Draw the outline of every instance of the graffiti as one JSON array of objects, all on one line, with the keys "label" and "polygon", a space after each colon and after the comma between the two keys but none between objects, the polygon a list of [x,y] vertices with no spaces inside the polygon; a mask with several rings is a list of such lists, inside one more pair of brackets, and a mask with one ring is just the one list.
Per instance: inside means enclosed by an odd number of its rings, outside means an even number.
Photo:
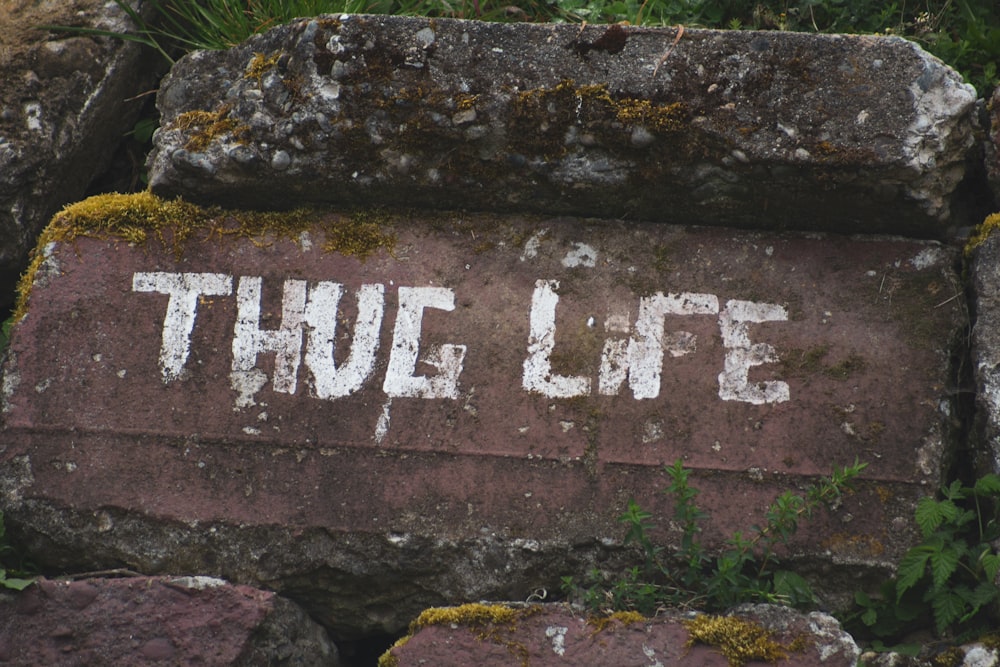
[{"label": "graffiti", "polygon": [[[236,317],[233,332],[230,383],[238,409],[256,405],[256,395],[269,384],[275,393],[296,394],[303,364],[311,377],[310,394],[320,399],[334,400],[357,393],[371,381],[377,367],[386,301],[385,284],[362,284],[354,294],[357,312],[348,349],[335,356],[337,345],[348,337],[337,330],[345,286],[331,281],[284,280],[282,291],[281,318],[277,328],[261,328],[262,277],[208,273],[134,273],[132,291],[168,295],[159,358],[162,380],[166,385],[184,378],[200,299],[207,297],[229,297],[235,293]],[[588,375],[560,375],[553,371],[551,359],[555,349],[559,281],[537,279],[528,310],[528,339],[520,383],[525,391],[555,399],[596,395],[617,396],[626,388],[635,400],[650,400],[660,396],[664,360],[697,352],[698,336],[685,330],[668,330],[667,318],[716,317],[725,354],[718,378],[718,395],[721,400],[758,404],[787,402],[791,397],[787,383],[780,381],[749,382],[750,368],[779,360],[773,345],[750,340],[750,324],[788,321],[788,314],[781,305],[739,300],[720,301],[713,293],[658,293],[640,298],[634,326],[627,312],[609,314],[603,326],[606,333],[595,382]],[[422,325],[426,308],[449,312],[455,309],[455,294],[450,288],[431,286],[397,286],[396,313],[381,390],[387,395],[381,427],[388,428],[388,408],[393,398],[458,399],[460,394],[460,380],[469,347],[464,344],[421,345]],[[275,355],[271,377],[259,366],[258,357],[266,352]],[[430,375],[417,374],[418,361],[434,369]]]}]

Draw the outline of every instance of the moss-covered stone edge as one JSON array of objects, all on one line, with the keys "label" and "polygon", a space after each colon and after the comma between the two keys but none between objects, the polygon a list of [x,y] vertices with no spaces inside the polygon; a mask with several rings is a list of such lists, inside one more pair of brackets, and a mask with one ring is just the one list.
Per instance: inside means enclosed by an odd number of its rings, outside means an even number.
[{"label": "moss-covered stone edge", "polygon": [[397,237],[386,228],[387,216],[374,212],[361,212],[346,216],[310,208],[299,208],[288,211],[267,211],[226,209],[216,206],[205,207],[177,198],[168,201],[147,191],[133,194],[102,194],[68,205],[55,215],[43,231],[17,286],[18,296],[13,314],[15,323],[27,314],[30,293],[37,274],[56,243],[70,243],[82,237],[115,240],[142,246],[154,238],[180,258],[188,242],[195,240],[203,242],[216,241],[227,237],[244,239],[264,247],[278,238],[296,239],[304,232],[317,230],[323,233],[322,251],[334,252],[364,260],[380,249],[393,253]]}]

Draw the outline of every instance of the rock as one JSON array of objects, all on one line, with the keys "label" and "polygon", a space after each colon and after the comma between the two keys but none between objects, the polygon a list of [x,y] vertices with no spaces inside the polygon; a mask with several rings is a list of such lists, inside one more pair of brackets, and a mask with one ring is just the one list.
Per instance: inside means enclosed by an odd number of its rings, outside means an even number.
[{"label": "rock", "polygon": [[985,145],[985,154],[984,159],[987,178],[991,188],[996,208],[1000,210],[1000,86],[994,91],[987,107],[989,116],[989,135]]},{"label": "rock", "polygon": [[994,232],[1000,223],[1000,213],[989,216],[980,230],[978,239],[974,238],[970,246],[974,246],[970,261],[972,294],[975,320],[971,335],[973,372],[976,386],[976,433],[982,445],[978,453],[984,460],[979,461],[977,467],[981,473],[990,472],[1000,473],[1000,237]]},{"label": "rock", "polygon": [[10,308],[14,284],[27,264],[27,256],[50,217],[66,203],[82,199],[91,181],[102,173],[125,133],[131,130],[145,98],[134,97],[155,87],[159,66],[134,43],[108,38],[94,38],[73,33],[36,31],[35,26],[46,24],[83,26],[112,31],[127,31],[132,24],[114,3],[88,0],[72,3],[24,3],[6,8],[0,19],[0,308]]},{"label": "rock", "polygon": [[0,594],[0,663],[11,665],[119,665],[158,664],[222,666],[281,665],[320,665],[335,667],[339,664],[337,650],[321,627],[309,619],[302,609],[275,594],[207,577],[129,577],[125,578],[94,578],[70,581],[41,579],[18,595]]},{"label": "rock", "polygon": [[433,664],[442,667],[463,667],[477,664],[543,667],[561,665],[658,665],[662,667],[697,665],[724,667],[732,663],[727,656],[763,662],[766,652],[747,651],[738,641],[745,638],[762,638],[759,646],[770,650],[770,656],[791,667],[854,667],[860,652],[850,635],[842,631],[834,618],[818,612],[802,614],[787,608],[759,605],[736,610],[731,616],[715,617],[676,614],[648,619],[633,613],[620,613],[608,618],[590,618],[564,605],[511,606],[472,604],[460,607],[428,610],[416,620],[409,634],[381,658],[379,667],[404,667]]},{"label": "rock", "polygon": [[437,214],[394,217],[333,211],[274,215],[212,212],[144,195],[90,199],[59,215],[43,239],[25,316],[15,327],[4,375],[4,427],[0,434],[0,504],[18,536],[47,567],[128,567],[145,573],[210,574],[279,591],[303,605],[341,640],[400,631],[423,607],[482,599],[526,599],[536,588],[556,589],[562,576],[629,565],[636,554],[622,549],[619,516],[633,497],[656,517],[658,543],[677,545],[664,465],[682,458],[712,518],[702,534],[709,549],[720,549],[732,533],[760,523],[773,498],[859,460],[870,464],[856,490],[829,512],[818,512],[792,539],[790,556],[831,605],[885,573],[917,538],[913,516],[916,500],[940,486],[956,446],[951,361],[966,327],[954,251],[936,243],[543,217]]},{"label": "rock", "polygon": [[180,61],[163,83],[157,100],[163,120],[149,164],[153,192],[235,207],[284,208],[318,202],[576,215],[676,223],[948,237],[965,222],[951,218],[952,199],[973,146],[975,92],[959,75],[909,41],[886,37],[634,28],[618,26],[500,24],[434,19],[343,15],[301,20],[275,29],[226,52],[197,52]]}]

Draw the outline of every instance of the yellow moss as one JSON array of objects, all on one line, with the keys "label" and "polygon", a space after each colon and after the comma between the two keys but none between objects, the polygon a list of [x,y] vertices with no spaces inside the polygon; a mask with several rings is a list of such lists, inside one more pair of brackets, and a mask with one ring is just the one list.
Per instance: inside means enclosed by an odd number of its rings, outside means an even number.
[{"label": "yellow moss", "polygon": [[683,116],[683,105],[679,103],[664,105],[655,105],[648,100],[631,100],[627,102],[616,103],[616,112],[618,120],[625,124],[647,126],[658,131],[673,131],[681,128]]},{"label": "yellow moss", "polygon": [[1000,213],[993,213],[985,218],[984,222],[976,228],[976,230],[969,238],[965,246],[965,252],[968,256],[991,235],[1000,225]]},{"label": "yellow moss", "polygon": [[433,625],[454,624],[474,627],[489,624],[497,624],[510,623],[517,619],[522,612],[502,605],[487,605],[479,603],[471,603],[456,607],[432,608],[425,610],[410,626],[411,633],[422,628]]},{"label": "yellow moss", "polygon": [[588,625],[592,625],[594,629],[590,636],[593,636],[609,629],[609,627],[613,627],[615,621],[626,627],[634,623],[644,622],[647,620],[645,616],[638,612],[632,611],[619,611],[603,617],[593,617],[588,620]]},{"label": "yellow moss", "polygon": [[516,620],[541,612],[541,607],[535,606],[522,609],[515,609],[502,605],[490,605],[478,603],[471,603],[454,607],[432,608],[425,610],[409,625],[409,633],[381,656],[378,663],[378,667],[396,667],[399,659],[392,655],[392,650],[405,645],[414,634],[423,628],[436,625],[448,625],[463,626],[475,631],[477,640],[488,641],[504,646],[519,659],[522,665],[528,665],[528,652],[524,645],[509,639],[510,635],[516,632]]},{"label": "yellow moss", "polygon": [[229,210],[218,207],[202,207],[180,199],[166,200],[147,192],[132,194],[110,194],[98,195],[68,206],[55,215],[40,237],[28,267],[18,283],[18,302],[14,312],[15,322],[24,316],[35,275],[46,259],[47,248],[54,242],[71,242],[80,237],[115,239],[138,245],[145,244],[152,236],[180,256],[186,244],[196,235],[205,240],[227,236],[243,238],[259,246],[265,246],[275,238],[296,239],[300,234],[315,228],[325,235],[323,250],[357,258],[362,261],[381,248],[391,253],[395,244],[395,235],[383,231],[382,225],[388,222],[388,216],[381,214],[355,214],[349,218],[322,214],[310,208],[281,212]]},{"label": "yellow moss", "polygon": [[259,85],[263,77],[266,73],[277,65],[280,54],[277,52],[269,56],[259,52],[255,52],[244,74],[244,79],[255,79]]},{"label": "yellow moss", "polygon": [[772,634],[757,623],[737,617],[723,616],[699,615],[695,619],[683,622],[690,635],[687,646],[699,643],[719,648],[732,667],[741,667],[751,660],[758,660],[774,663],[787,657],[787,648],[774,640]]},{"label": "yellow moss", "polygon": [[965,658],[965,653],[961,648],[955,647],[950,647],[937,655],[932,659],[932,663],[937,667],[957,667],[963,663]]},{"label": "yellow moss", "polygon": [[221,105],[216,111],[212,112],[197,110],[181,113],[166,129],[178,129],[184,132],[192,132],[184,148],[189,151],[196,152],[203,152],[213,140],[221,136],[229,135],[239,142],[245,142],[250,129],[229,116],[231,109],[228,105]]},{"label": "yellow moss", "polygon": [[474,107],[479,95],[462,94],[455,97],[456,106],[457,110],[462,111],[468,110],[474,108]]},{"label": "yellow moss", "polygon": [[679,102],[668,104],[658,104],[646,99],[626,97],[616,99],[612,97],[605,84],[592,84],[577,87],[573,80],[567,79],[562,81],[554,87],[525,91],[519,94],[518,99],[519,104],[523,105],[536,100],[544,100],[550,97],[571,93],[581,101],[585,100],[605,105],[614,113],[617,120],[626,125],[639,125],[661,132],[675,131],[681,129],[684,116],[684,105]]}]

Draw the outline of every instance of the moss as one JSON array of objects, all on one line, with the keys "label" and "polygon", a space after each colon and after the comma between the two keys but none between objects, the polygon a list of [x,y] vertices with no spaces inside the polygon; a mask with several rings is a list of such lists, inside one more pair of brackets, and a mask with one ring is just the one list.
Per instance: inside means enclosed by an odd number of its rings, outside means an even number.
[{"label": "moss", "polygon": [[255,52],[244,74],[244,79],[255,79],[260,86],[263,76],[270,70],[277,66],[279,60],[280,54],[277,52],[268,56],[262,53]]},{"label": "moss", "polygon": [[785,374],[790,377],[811,375],[820,373],[836,380],[845,380],[858,373],[864,371],[867,365],[865,359],[859,355],[852,353],[842,360],[832,365],[827,365],[824,361],[829,351],[829,345],[819,345],[808,350],[792,349],[782,353],[781,361]]},{"label": "moss", "polygon": [[693,620],[683,622],[690,636],[686,646],[690,647],[697,643],[718,647],[732,667],[741,667],[751,660],[758,660],[774,663],[787,657],[789,648],[775,641],[771,633],[759,624],[739,617],[725,616],[697,615]]},{"label": "moss", "polygon": [[325,241],[323,247],[324,252],[336,252],[344,255],[357,257],[363,261],[379,249],[386,249],[391,255],[395,244],[395,236],[385,234],[382,227],[388,223],[389,218],[386,214],[379,212],[358,212],[340,224],[326,228]]},{"label": "moss", "polygon": [[423,628],[436,625],[449,625],[466,627],[474,631],[479,641],[489,641],[504,646],[524,665],[528,665],[528,650],[523,644],[513,641],[510,637],[517,629],[516,622],[520,619],[536,614],[543,609],[539,606],[528,607],[521,609],[515,609],[502,605],[490,605],[479,603],[471,603],[453,607],[431,608],[424,611],[410,624],[408,634],[381,656],[378,663],[378,667],[396,667],[398,660],[392,653],[393,649],[403,646],[417,632]]},{"label": "moss", "polygon": [[589,618],[587,623],[595,629],[591,632],[591,637],[610,629],[613,631],[616,625],[628,626],[635,623],[645,622],[647,618],[639,612],[633,611],[618,611],[606,616]]},{"label": "moss", "polygon": [[978,226],[965,245],[965,254],[968,256],[986,240],[1000,225],[1000,213],[993,213],[985,218],[984,222]]},{"label": "moss", "polygon": [[316,228],[325,234],[323,250],[357,258],[362,261],[381,248],[393,252],[396,237],[382,229],[389,219],[385,214],[357,213],[347,218],[310,209],[298,209],[282,212],[229,210],[218,207],[203,207],[180,199],[166,200],[147,192],[132,194],[103,194],[67,206],[55,216],[42,233],[26,270],[18,284],[18,302],[14,312],[15,322],[24,316],[35,275],[46,259],[46,250],[53,242],[72,242],[81,236],[117,240],[139,245],[146,244],[152,237],[171,249],[176,257],[181,256],[187,243],[197,235],[204,241],[226,237],[244,238],[262,248],[277,238],[295,239],[303,232]]},{"label": "moss", "polygon": [[193,152],[202,152],[217,138],[228,135],[238,142],[245,143],[249,134],[249,128],[230,116],[231,108],[227,105],[222,105],[212,112],[195,110],[180,114],[166,129],[171,130],[175,129],[191,134],[183,149]]},{"label": "moss", "polygon": [[[565,79],[553,87],[528,90],[517,93],[510,118],[512,123],[511,145],[514,150],[531,154],[541,151],[551,158],[560,156],[567,151],[564,141],[566,129],[571,125],[577,125],[590,132],[604,133],[603,143],[611,144],[623,141],[630,126],[641,126],[661,134],[679,131],[685,127],[686,107],[680,102],[661,104],[645,99],[628,97],[614,98],[605,84],[577,85],[572,79]],[[613,127],[615,122],[625,127]]]},{"label": "moss", "polygon": [[965,653],[961,648],[955,647],[951,647],[936,655],[932,660],[932,664],[936,667],[957,667],[963,664],[965,657]]}]

